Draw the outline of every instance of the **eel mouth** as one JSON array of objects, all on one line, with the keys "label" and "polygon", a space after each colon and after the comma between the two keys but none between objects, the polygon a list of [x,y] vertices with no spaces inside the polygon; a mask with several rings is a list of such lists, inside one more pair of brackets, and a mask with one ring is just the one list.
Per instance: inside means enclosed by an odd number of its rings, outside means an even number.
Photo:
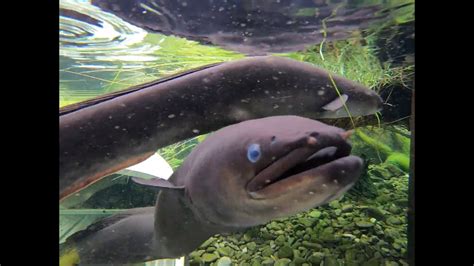
[{"label": "eel mouth", "polygon": [[247,184],[246,189],[251,198],[258,199],[273,198],[283,194],[290,190],[294,190],[299,192],[327,183],[335,184],[339,188],[346,188],[354,183],[360,175],[362,167],[362,160],[358,157],[350,155],[351,149],[351,145],[345,141],[349,134],[344,136],[337,141],[321,147],[315,147],[310,145],[295,149],[274,161],[268,166],[256,174]]}]

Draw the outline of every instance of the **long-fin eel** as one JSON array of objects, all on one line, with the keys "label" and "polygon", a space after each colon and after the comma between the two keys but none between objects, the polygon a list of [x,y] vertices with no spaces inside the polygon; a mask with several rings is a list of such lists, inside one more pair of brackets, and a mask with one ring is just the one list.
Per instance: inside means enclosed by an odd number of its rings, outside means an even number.
[{"label": "long-fin eel", "polygon": [[155,207],[131,209],[96,222],[83,231],[77,232],[67,239],[63,251],[66,257],[79,258],[80,262],[88,264],[137,263],[163,258],[175,258],[185,255],[199,247],[203,242],[214,234],[234,232],[266,223],[273,219],[289,216],[325,204],[329,201],[340,196],[353,186],[362,172],[364,162],[358,157],[351,155],[351,146],[348,140],[351,132],[310,119],[294,116],[277,116],[260,119],[250,120],[225,127],[211,134],[193,150],[169,179],[142,180],[134,179],[139,183],[160,188]]},{"label": "long-fin eel", "polygon": [[[279,115],[299,115],[311,118],[332,118],[373,114],[380,109],[381,99],[376,93],[361,85],[341,77],[330,75],[326,71],[309,64],[281,57],[270,56],[248,58],[217,64],[190,71],[121,92],[115,93],[69,107],[63,108],[59,115],[60,125],[60,193],[61,199],[106,174],[125,167],[162,147],[202,134],[217,130],[228,125],[246,120]],[[332,84],[336,84],[341,95],[347,95],[343,103],[338,101],[339,96]]]}]

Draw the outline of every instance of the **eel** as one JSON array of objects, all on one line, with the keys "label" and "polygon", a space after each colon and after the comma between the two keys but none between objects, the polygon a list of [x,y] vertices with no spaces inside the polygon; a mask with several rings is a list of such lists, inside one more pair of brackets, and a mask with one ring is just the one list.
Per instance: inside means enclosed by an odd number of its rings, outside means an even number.
[{"label": "eel", "polygon": [[271,53],[292,52],[304,49],[312,45],[327,41],[346,39],[354,32],[366,29],[375,23],[388,19],[390,13],[386,10],[382,4],[373,4],[338,2],[303,0],[299,1],[289,0],[274,1],[222,0],[181,1],[157,0],[92,0],[91,3],[106,12],[113,14],[130,23],[147,31],[176,36],[200,42],[202,44],[213,44],[228,49],[250,55],[263,55]]},{"label": "eel", "polygon": [[310,119],[297,116],[274,116],[246,121],[225,127],[211,134],[190,153],[183,163],[169,179],[137,180],[138,183],[156,187],[159,191],[155,207],[136,208],[105,218],[70,236],[62,246],[61,259],[88,264],[121,264],[136,263],[164,258],[175,258],[188,254],[214,234],[237,232],[253,226],[264,224],[273,219],[289,216],[324,204],[340,196],[354,185],[363,170],[363,162],[361,158],[351,155],[351,145],[347,140],[351,132]]},{"label": "eel", "polygon": [[360,116],[373,114],[382,108],[381,98],[373,91],[360,84],[330,73],[313,65],[286,58],[271,56],[260,56],[206,66],[128,89],[62,108],[59,115],[60,125],[60,200],[95,182],[104,176],[145,160],[159,148],[242,121],[270,116],[285,115],[297,115],[315,119],[347,117],[349,112],[351,116]]}]

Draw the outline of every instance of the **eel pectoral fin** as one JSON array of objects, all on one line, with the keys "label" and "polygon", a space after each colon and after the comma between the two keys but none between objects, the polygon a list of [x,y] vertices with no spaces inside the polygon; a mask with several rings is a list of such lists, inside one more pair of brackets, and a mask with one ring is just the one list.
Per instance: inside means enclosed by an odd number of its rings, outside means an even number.
[{"label": "eel pectoral fin", "polygon": [[184,186],[178,186],[165,179],[159,178],[146,179],[137,177],[132,177],[132,181],[138,184],[146,186],[155,187],[159,189],[166,188],[171,189],[184,190]]}]

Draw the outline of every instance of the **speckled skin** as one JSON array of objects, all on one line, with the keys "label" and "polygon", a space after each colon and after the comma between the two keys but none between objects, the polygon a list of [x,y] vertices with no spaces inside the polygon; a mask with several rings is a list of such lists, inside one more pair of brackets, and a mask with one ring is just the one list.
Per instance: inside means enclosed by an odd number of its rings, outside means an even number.
[{"label": "speckled skin", "polygon": [[[312,65],[289,59],[271,56],[249,58],[210,66],[139,86],[128,90],[64,108],[60,111],[60,198],[67,196],[104,176],[144,160],[159,148],[194,136],[217,130],[225,126],[245,120],[278,115],[298,115],[315,119],[344,117],[348,116],[344,107],[334,111],[327,111],[321,108],[339,97],[333,87],[329,73]],[[348,95],[346,105],[352,116],[368,115],[380,110],[381,100],[376,93],[359,84],[338,76],[332,75],[340,93]]]},{"label": "speckled skin", "polygon": [[[84,231],[75,234],[67,240],[63,252],[67,253],[67,249],[76,249],[82,263],[136,263],[155,259],[179,257],[189,253],[214,234],[235,232],[253,226],[266,223],[273,219],[292,215],[326,203],[348,190],[356,181],[361,173],[363,164],[360,158],[350,155],[351,147],[346,140],[347,134],[344,130],[309,119],[295,116],[277,116],[247,121],[226,127],[215,132],[208,137],[190,153],[183,164],[169,179],[170,185],[160,190],[155,207],[132,209],[97,222]],[[259,144],[261,155],[255,163],[247,159],[247,147],[252,144]],[[337,147],[335,154],[322,154],[308,163],[306,159],[328,147]],[[285,175],[290,168],[295,171]]]}]

